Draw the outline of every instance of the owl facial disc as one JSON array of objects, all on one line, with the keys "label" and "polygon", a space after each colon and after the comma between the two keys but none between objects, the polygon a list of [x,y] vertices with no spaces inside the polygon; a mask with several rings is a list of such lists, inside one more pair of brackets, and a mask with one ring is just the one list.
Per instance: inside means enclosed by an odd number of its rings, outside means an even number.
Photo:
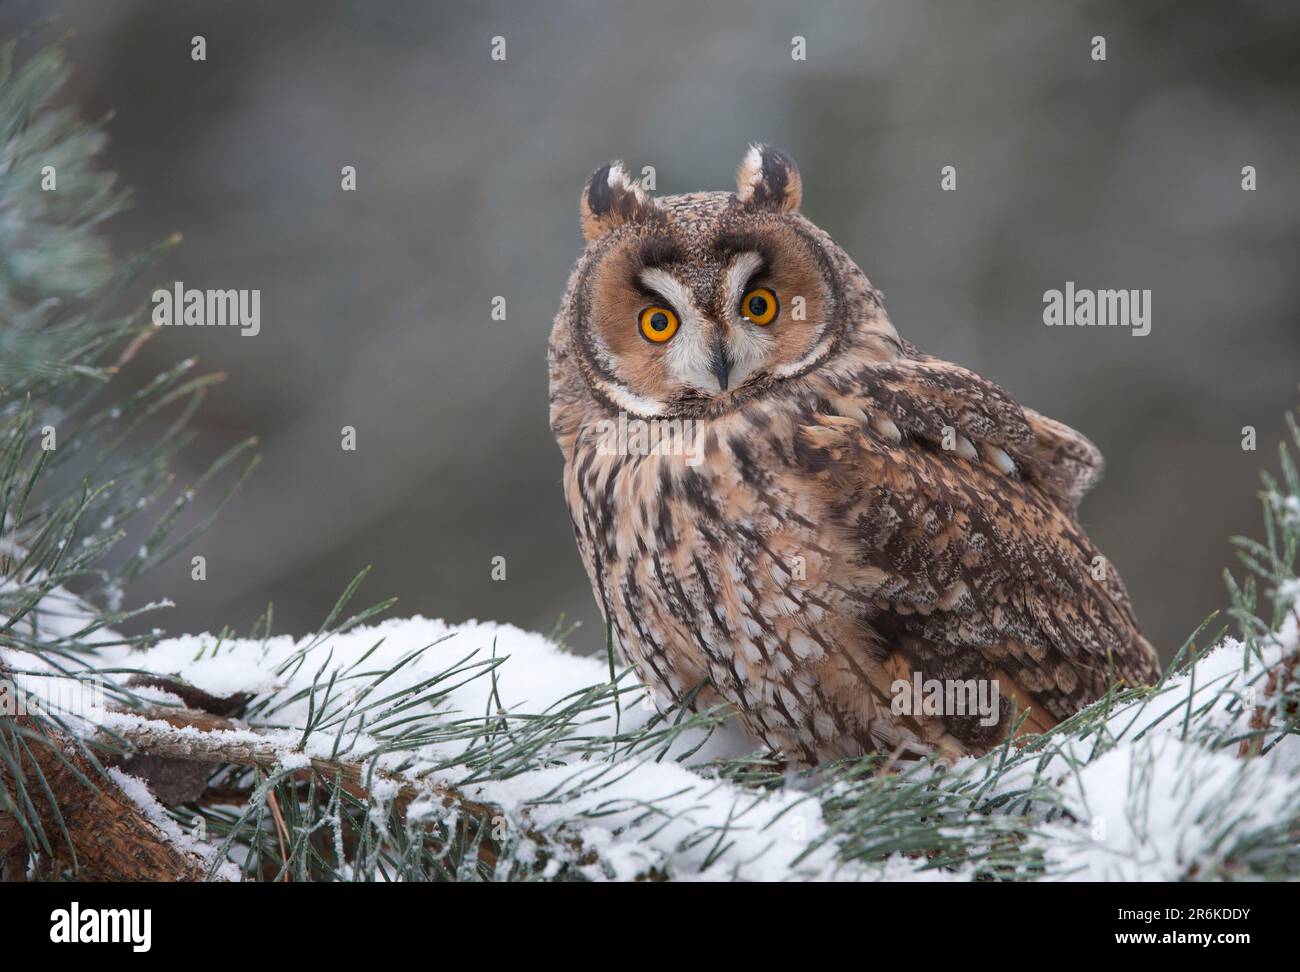
[{"label": "owl facial disc", "polygon": [[894,336],[865,278],[833,241],[798,212],[803,187],[796,165],[780,151],[758,144],[750,147],[737,173],[736,192],[704,192],[651,199],[622,163],[612,162],[595,170],[580,196],[581,226],[589,244],[575,271],[566,312],[574,355],[590,390],[612,410],[645,416],[716,413],[733,408],[826,362],[849,326],[873,327]]}]

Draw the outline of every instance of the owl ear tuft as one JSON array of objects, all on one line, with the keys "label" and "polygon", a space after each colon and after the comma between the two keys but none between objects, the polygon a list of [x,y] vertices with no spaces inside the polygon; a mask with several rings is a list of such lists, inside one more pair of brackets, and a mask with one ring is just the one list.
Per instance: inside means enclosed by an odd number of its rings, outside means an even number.
[{"label": "owl ear tuft", "polygon": [[598,168],[586,182],[580,200],[580,219],[583,235],[589,242],[598,239],[623,223],[652,217],[657,211],[641,185],[630,178],[621,162],[613,161]]},{"label": "owl ear tuft", "polygon": [[802,197],[801,180],[797,166],[786,154],[766,144],[752,143],[737,172],[737,199],[746,206],[781,211],[798,211]]}]

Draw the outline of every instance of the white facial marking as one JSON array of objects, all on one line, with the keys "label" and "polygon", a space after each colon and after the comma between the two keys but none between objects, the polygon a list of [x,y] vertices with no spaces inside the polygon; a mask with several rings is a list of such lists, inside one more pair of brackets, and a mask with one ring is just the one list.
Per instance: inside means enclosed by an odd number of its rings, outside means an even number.
[{"label": "white facial marking", "polygon": [[749,279],[758,269],[762,264],[762,255],[752,252],[744,252],[737,255],[724,276],[729,305],[738,306],[742,291]]},{"label": "white facial marking", "polygon": [[771,351],[773,339],[763,325],[757,325],[743,319],[739,305],[747,283],[763,262],[762,255],[754,252],[744,252],[737,255],[725,274],[726,300],[732,316],[728,346],[728,350],[733,360],[730,379],[730,387],[736,387],[766,362]]},{"label": "white facial marking", "polygon": [[670,273],[660,268],[652,268],[641,272],[641,283],[666,299],[679,318],[679,328],[674,337],[665,344],[664,352],[669,373],[678,381],[705,392],[712,393],[719,391],[719,383],[712,370],[715,325],[695,306],[689,287]]},{"label": "white facial marking", "polygon": [[634,416],[654,416],[662,414],[664,408],[662,403],[636,394],[632,392],[624,386],[609,382],[601,382],[603,389],[614,403],[623,411]]}]

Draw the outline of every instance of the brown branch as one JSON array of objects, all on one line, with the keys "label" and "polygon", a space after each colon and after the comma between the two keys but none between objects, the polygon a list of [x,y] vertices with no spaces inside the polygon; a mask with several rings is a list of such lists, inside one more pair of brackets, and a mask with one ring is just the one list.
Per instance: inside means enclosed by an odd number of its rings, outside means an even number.
[{"label": "brown branch", "polygon": [[[283,773],[296,782],[310,782],[313,778],[333,781],[355,799],[369,802],[374,799],[368,779],[381,780],[390,785],[392,806],[400,817],[417,798],[433,798],[481,826],[490,826],[500,809],[465,798],[459,791],[442,783],[418,780],[355,760],[306,757],[271,730],[252,727],[232,719],[197,709],[154,707],[141,712],[125,711],[109,733],[89,741],[93,747],[120,750],[125,742],[129,755],[165,762],[182,761],[205,765],[237,765],[269,773]],[[67,760],[99,784],[98,792],[88,790],[52,751],[53,737],[28,741],[56,796],[56,802],[73,840],[71,850],[60,853],[59,861],[70,866],[74,852],[78,876],[87,879],[168,881],[205,879],[208,868],[203,861],[173,845],[111,780],[100,775],[76,746],[60,736],[56,741]],[[52,843],[61,832],[54,811],[47,806],[41,808],[41,824]],[[490,840],[481,842],[478,859],[488,866],[495,866],[497,851]],[[0,817],[0,865],[5,861],[6,839],[13,840]],[[249,799],[251,791],[222,789],[221,798]],[[28,780],[27,791],[36,803],[36,787]],[[199,799],[202,804],[217,793],[210,791]],[[282,822],[277,820],[277,835],[283,840]],[[0,785],[7,782],[0,768]],[[23,726],[35,734],[38,727]]]},{"label": "brown branch", "polygon": [[282,880],[287,883],[289,879],[287,845],[289,835],[279,806],[279,802],[273,790],[267,792],[267,802],[271,809],[276,828],[282,866]]},{"label": "brown branch", "polygon": [[127,679],[125,685],[130,688],[149,687],[169,692],[179,697],[187,708],[224,716],[229,716],[235,713],[250,701],[253,696],[249,693],[238,693],[228,696],[215,696],[192,685],[178,676],[172,676],[153,674],[136,674]]},{"label": "brown branch", "polygon": [[25,882],[27,878],[28,851],[25,836],[17,820],[9,813],[0,813],[0,882]]},{"label": "brown branch", "polygon": [[[231,764],[269,772],[283,770],[286,756],[302,758],[300,752],[270,737],[270,731],[246,725],[224,717],[192,709],[155,707],[141,712],[124,712],[135,719],[113,729],[136,753],[216,765]],[[309,782],[314,778],[334,781],[357,800],[368,801],[373,797],[364,780],[372,778],[393,784],[392,804],[400,817],[404,815],[409,804],[419,797],[433,798],[483,825],[490,825],[500,809],[466,799],[461,793],[445,784],[411,780],[403,775],[355,761],[308,757],[308,765],[290,771],[287,776],[297,782]],[[480,846],[479,859],[491,867],[496,863],[496,849],[485,840]]]},{"label": "brown branch", "polygon": [[[211,713],[182,708],[153,708],[140,712],[123,713],[138,718],[125,725],[115,727],[115,732],[137,752],[213,764],[231,764],[271,771],[283,766],[284,757],[298,755],[295,749],[269,737],[269,731],[251,727]],[[467,800],[452,788],[438,783],[417,783],[400,774],[374,767],[373,776],[397,786],[394,801],[401,810],[419,796],[439,798],[445,806],[455,806],[468,813],[489,818],[497,811],[493,807]],[[363,781],[373,772],[365,763],[308,756],[308,765],[291,772],[292,779],[305,782],[315,777],[339,781],[348,794],[367,801],[372,796]],[[200,729],[200,735],[187,730]]]},{"label": "brown branch", "polygon": [[[10,746],[14,758],[20,761],[22,785],[54,857],[48,863],[56,870],[66,867],[82,880],[171,882],[205,880],[208,867],[199,857],[176,846],[108,776],[101,772],[71,740],[30,714],[0,717],[0,728],[11,741],[26,744]],[[19,866],[15,838],[22,838],[22,869],[25,873],[28,847],[15,820],[0,832],[0,851],[4,851],[4,876],[7,880]],[[18,785],[7,766],[0,763],[0,786],[7,788],[10,798],[20,807]],[[43,775],[48,791],[39,781]]]}]

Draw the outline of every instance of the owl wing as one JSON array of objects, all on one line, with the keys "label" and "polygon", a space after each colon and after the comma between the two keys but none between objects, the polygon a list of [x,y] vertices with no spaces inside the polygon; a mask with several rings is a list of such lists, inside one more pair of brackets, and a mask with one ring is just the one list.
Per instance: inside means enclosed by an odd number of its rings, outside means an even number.
[{"label": "owl wing", "polygon": [[[997,679],[1005,714],[996,726],[984,727],[975,716],[943,717],[944,729],[974,751],[988,749],[1007,733],[1011,706],[1032,712],[1026,728],[1040,732],[1099,697],[1113,679],[1141,685],[1159,676],[1154,652],[1139,632],[1122,581],[1074,521],[1073,502],[1101,465],[1095,449],[1075,448],[1070,429],[1022,410],[1002,389],[964,369],[927,358],[893,362],[865,381],[859,399],[867,416],[884,412],[894,425],[818,413],[799,430],[796,456],[834,514],[850,557],[845,585],[861,606],[869,651],[887,672],[921,672],[926,679]],[[965,444],[950,450],[939,444],[944,425],[958,430]]]},{"label": "owl wing", "polygon": [[[1020,474],[1037,481],[1047,494],[1073,514],[1085,493],[1099,480],[1104,469],[1103,455],[1089,439],[1064,424],[1019,405],[1003,388],[964,367],[919,352],[913,345],[903,345],[910,355],[880,367],[870,383],[869,393],[903,432],[942,444],[944,428],[949,427],[996,464],[1006,467],[1010,458]],[[959,442],[960,451],[970,451]]]}]

